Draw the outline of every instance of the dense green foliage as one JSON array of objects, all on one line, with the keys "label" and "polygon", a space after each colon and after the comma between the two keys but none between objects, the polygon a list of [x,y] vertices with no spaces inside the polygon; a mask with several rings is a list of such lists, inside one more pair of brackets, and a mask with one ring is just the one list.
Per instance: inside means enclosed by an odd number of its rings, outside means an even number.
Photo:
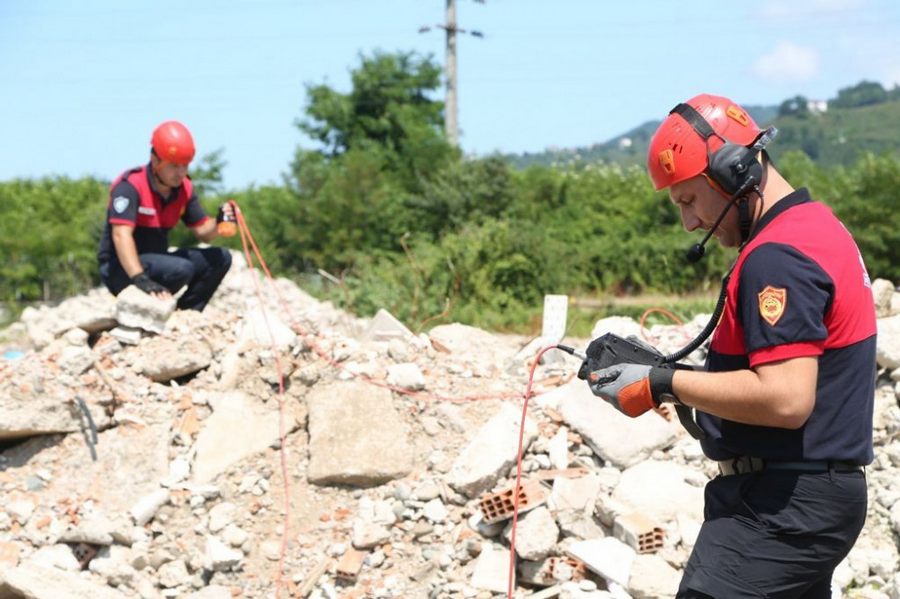
[{"label": "dense green foliage", "polygon": [[95,255],[105,207],[106,184],[92,179],[75,180],[55,177],[36,180],[14,180],[0,184],[0,301],[9,302],[59,298],[81,292],[97,280]]},{"label": "dense green foliage", "polygon": [[[654,192],[643,167],[580,161],[565,166],[535,165],[519,170],[503,156],[465,158],[445,141],[441,127],[442,102],[433,99],[440,85],[440,72],[430,60],[408,54],[362,57],[346,94],[323,85],[309,86],[306,116],[296,124],[320,145],[317,149],[299,149],[285,174],[285,183],[224,193],[221,183],[222,152],[209,154],[191,172],[210,214],[223,199],[236,199],[273,273],[300,279],[307,288],[365,316],[384,306],[416,330],[449,319],[500,329],[533,330],[538,326],[544,293],[564,293],[602,301],[645,293],[681,295],[703,310],[734,254],[710,243],[707,258],[694,266],[684,262],[684,249],[697,238],[682,231],[678,213],[664,194]],[[107,200],[107,183],[92,180],[44,179],[0,183],[0,286],[3,301],[58,299],[98,283],[94,256]],[[808,154],[796,151],[779,156],[779,168],[795,186],[808,186],[816,197],[832,206],[858,240],[872,276],[900,281],[900,226],[893,197],[900,185],[900,160],[895,153],[868,154],[837,167],[825,166]],[[808,141],[822,133],[798,96],[781,105],[781,121],[809,122]],[[856,112],[885,110],[891,100],[874,104],[846,93]],[[190,234],[182,226],[173,231],[172,243],[191,243]],[[239,237],[219,242],[239,250]],[[847,127],[850,138],[863,132]],[[581,334],[592,324],[585,318]]]}]

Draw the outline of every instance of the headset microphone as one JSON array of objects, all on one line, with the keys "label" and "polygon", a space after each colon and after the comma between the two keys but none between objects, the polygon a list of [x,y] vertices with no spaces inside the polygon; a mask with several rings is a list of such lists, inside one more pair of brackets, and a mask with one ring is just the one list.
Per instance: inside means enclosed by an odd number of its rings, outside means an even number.
[{"label": "headset microphone", "polygon": [[713,225],[707,232],[701,241],[690,247],[686,252],[685,256],[687,261],[691,263],[697,263],[705,254],[705,245],[725,216],[738,199],[745,195],[750,188],[754,186],[756,179],[752,176],[748,176],[746,180],[731,197],[726,206],[720,214]]},{"label": "headset microphone", "polygon": [[689,263],[697,263],[705,254],[705,250],[704,246],[710,235],[709,231],[701,243],[696,243],[686,251],[686,258]]}]

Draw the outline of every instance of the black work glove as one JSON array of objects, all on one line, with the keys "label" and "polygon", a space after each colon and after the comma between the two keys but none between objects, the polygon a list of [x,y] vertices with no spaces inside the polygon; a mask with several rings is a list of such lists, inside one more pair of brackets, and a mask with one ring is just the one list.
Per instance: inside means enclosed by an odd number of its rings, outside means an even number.
[{"label": "black work glove", "polygon": [[131,282],[142,291],[148,294],[164,293],[168,293],[168,289],[150,278],[145,272],[142,272],[131,278]]}]

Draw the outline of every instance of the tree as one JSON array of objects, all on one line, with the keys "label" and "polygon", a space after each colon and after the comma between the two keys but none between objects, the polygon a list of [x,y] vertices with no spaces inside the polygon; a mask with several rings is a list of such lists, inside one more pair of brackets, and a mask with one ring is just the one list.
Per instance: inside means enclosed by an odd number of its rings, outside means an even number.
[{"label": "tree", "polygon": [[54,300],[82,291],[99,281],[95,254],[108,198],[107,184],[94,179],[73,180],[63,177],[49,177],[36,180],[19,179],[0,183],[0,270],[0,301],[17,301]]},{"label": "tree", "polygon": [[804,96],[798,95],[782,102],[780,106],[779,105],[778,116],[780,117],[792,115],[802,118],[808,116],[809,112],[808,103],[808,99]]},{"label": "tree", "polygon": [[833,107],[850,108],[858,107],[881,103],[887,101],[888,97],[888,93],[879,82],[862,81],[859,84],[839,90],[836,98],[829,102]]},{"label": "tree", "polygon": [[224,190],[222,172],[224,168],[228,163],[222,157],[225,148],[220,148],[201,157],[194,165],[191,169],[190,174],[193,186],[199,196],[202,197],[208,195],[220,195]]},{"label": "tree", "polygon": [[290,222],[284,227],[303,249],[305,257],[319,267],[343,269],[352,266],[369,253],[401,251],[399,239],[405,232],[416,228],[416,212],[409,209],[414,199],[449,165],[458,160],[460,154],[444,138],[441,102],[430,97],[440,86],[440,69],[431,60],[411,53],[375,54],[370,57],[361,56],[359,66],[351,73],[352,89],[345,94],[325,85],[308,85],[306,118],[297,121],[296,126],[320,145],[318,150],[297,149],[286,179],[290,190],[295,194],[297,209],[284,216]]},{"label": "tree", "polygon": [[438,239],[447,231],[459,230],[469,222],[480,222],[488,218],[499,218],[514,201],[514,193],[511,168],[505,160],[498,156],[460,161],[446,168],[432,181],[425,185],[422,193],[410,200],[409,207],[415,214],[416,231],[429,233],[432,239]]},{"label": "tree", "polygon": [[[322,146],[321,152],[330,158],[338,158],[351,150],[367,151],[377,147],[387,162],[386,166],[399,175],[406,189],[417,190],[421,180],[428,179],[457,154],[444,137],[442,112],[443,103],[430,97],[440,86],[440,68],[428,57],[420,57],[413,53],[388,54],[377,52],[371,57],[360,56],[360,64],[352,73],[352,90],[348,93],[341,93],[324,84],[307,86],[307,118],[296,122],[297,127]],[[296,179],[300,161],[307,157],[303,150],[298,150],[291,170]]]}]

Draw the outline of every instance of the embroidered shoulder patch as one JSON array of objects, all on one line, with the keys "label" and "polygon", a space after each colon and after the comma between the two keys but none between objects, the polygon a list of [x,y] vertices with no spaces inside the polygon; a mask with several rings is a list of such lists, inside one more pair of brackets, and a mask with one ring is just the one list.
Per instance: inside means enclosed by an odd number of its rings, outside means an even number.
[{"label": "embroidered shoulder patch", "polygon": [[118,196],[112,200],[112,206],[116,213],[122,213],[128,208],[130,201],[128,197],[122,196]]},{"label": "embroidered shoulder patch", "polygon": [[785,288],[775,288],[771,286],[767,286],[762,292],[758,293],[758,301],[760,316],[771,325],[774,326],[782,316],[786,306],[787,296]]}]

